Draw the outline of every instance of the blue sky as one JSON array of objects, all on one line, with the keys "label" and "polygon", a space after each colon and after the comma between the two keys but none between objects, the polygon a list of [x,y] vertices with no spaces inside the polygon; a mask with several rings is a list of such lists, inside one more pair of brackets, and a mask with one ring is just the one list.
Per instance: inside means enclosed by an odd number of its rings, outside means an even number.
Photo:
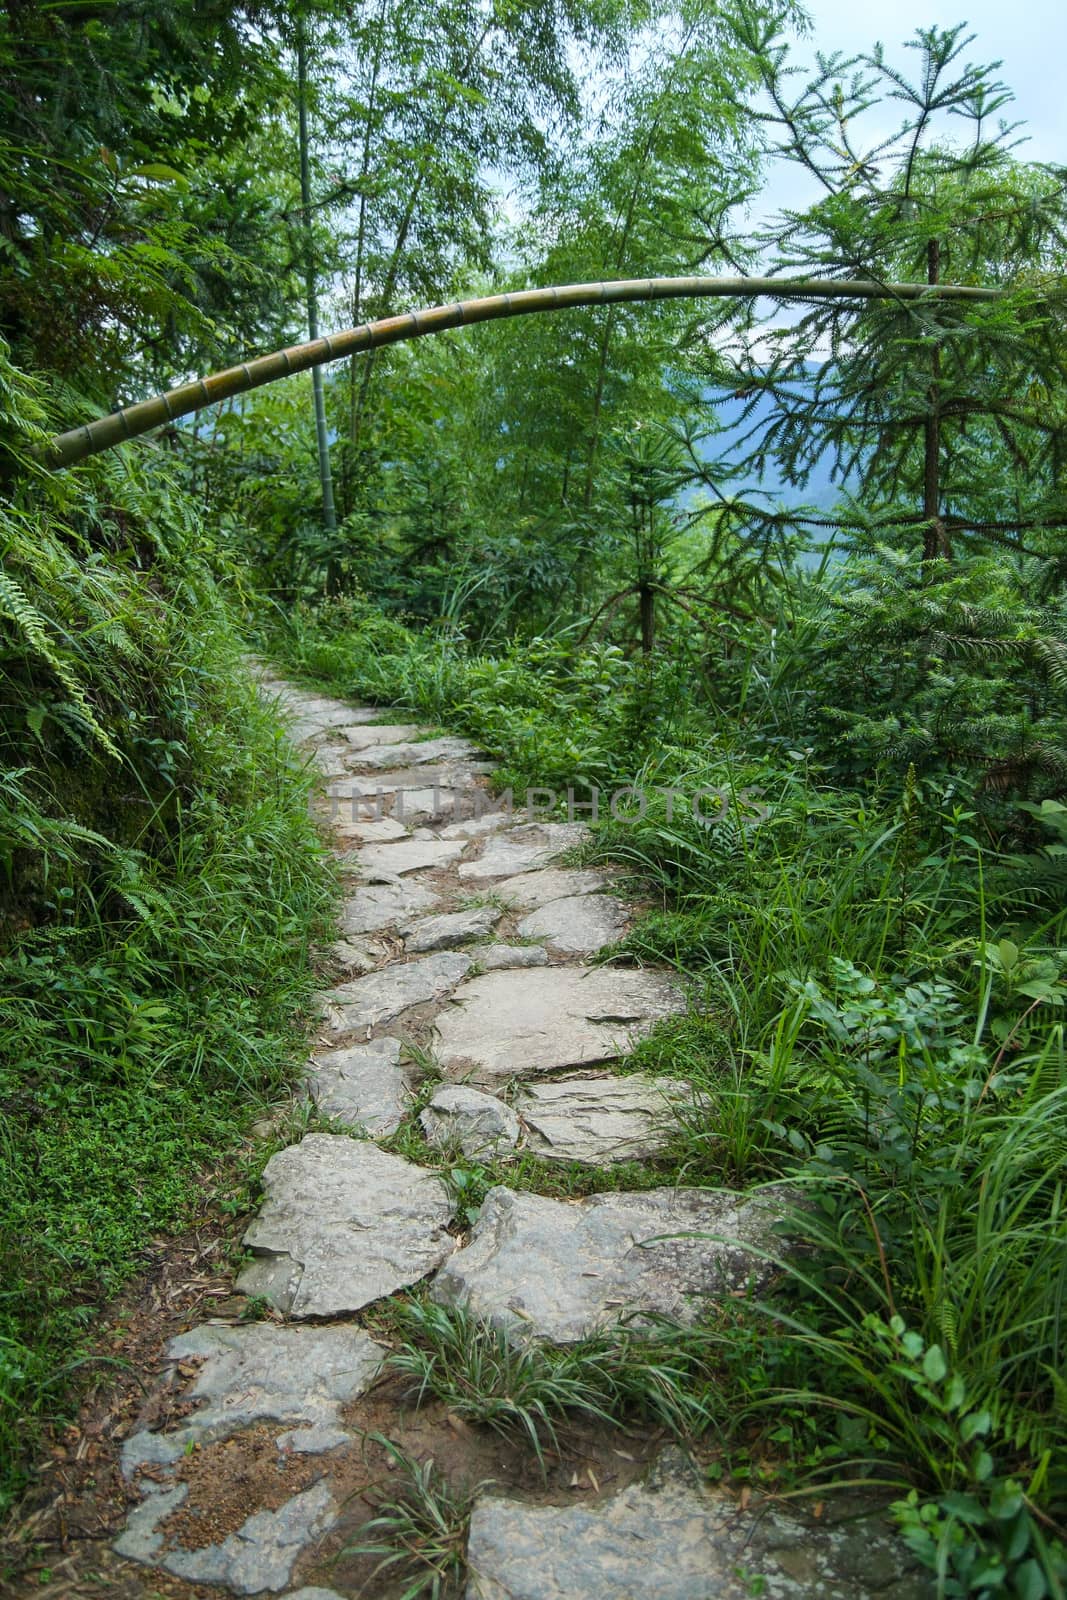
[{"label": "blue sky", "polygon": [[852,54],[879,40],[900,60],[897,48],[920,27],[968,22],[968,31],[977,36],[966,57],[979,63],[1000,59],[1003,64],[999,75],[1015,94],[1014,117],[1026,121],[1031,141],[1017,152],[1022,158],[1067,164],[1067,90],[1063,68],[1067,54],[1067,4],[1062,0],[806,0],[813,26],[808,44],[799,47],[805,53],[814,46],[827,53],[837,49]]}]

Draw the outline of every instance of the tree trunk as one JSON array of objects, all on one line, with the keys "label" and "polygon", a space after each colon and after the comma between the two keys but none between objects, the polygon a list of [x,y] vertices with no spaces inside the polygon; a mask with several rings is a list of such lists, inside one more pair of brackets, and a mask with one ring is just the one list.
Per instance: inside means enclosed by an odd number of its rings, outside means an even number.
[{"label": "tree trunk", "polygon": [[[318,315],[314,252],[312,241],[309,150],[307,108],[307,57],[304,19],[298,15],[297,24],[298,107],[301,199],[304,239],[305,273],[308,331],[310,341],[318,339]],[[322,501],[323,526],[331,534],[337,529],[321,367],[312,368],[313,399]]]}]

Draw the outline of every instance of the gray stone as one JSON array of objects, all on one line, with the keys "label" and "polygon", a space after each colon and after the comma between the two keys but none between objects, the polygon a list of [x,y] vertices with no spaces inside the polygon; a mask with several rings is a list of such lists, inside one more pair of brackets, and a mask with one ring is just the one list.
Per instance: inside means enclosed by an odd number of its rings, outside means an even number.
[{"label": "gray stone", "polygon": [[477,964],[486,972],[519,968],[542,967],[548,965],[548,955],[542,945],[517,945],[502,942],[475,949],[472,953]]},{"label": "gray stone", "polygon": [[439,831],[442,838],[476,838],[504,827],[512,827],[525,821],[525,813],[504,810],[488,809],[496,804],[492,796],[483,793],[482,805],[479,809],[481,813],[468,819],[455,821]]},{"label": "gray stone", "polygon": [[392,927],[400,922],[427,911],[439,903],[439,896],[419,883],[367,885],[360,888],[344,905],[342,917],[342,928],[345,935],[360,935]]},{"label": "gray stone", "polygon": [[130,1515],[125,1532],[114,1544],[118,1554],[160,1567],[168,1573],[191,1582],[219,1584],[241,1595],[280,1591],[288,1584],[297,1558],[308,1545],[325,1534],[339,1515],[328,1486],[321,1482],[290,1499],[276,1511],[260,1511],[248,1518],[238,1531],[220,1543],[193,1551],[178,1547],[163,1549],[164,1537],[158,1526],[186,1499],[186,1487],[148,1496]]},{"label": "gray stone", "polygon": [[349,745],[358,749],[370,748],[375,746],[408,742],[421,731],[418,726],[410,724],[368,724],[364,723],[342,728],[342,732]]},{"label": "gray stone", "polygon": [[446,867],[459,858],[465,848],[463,841],[449,841],[436,839],[420,840],[412,838],[399,843],[377,844],[369,846],[358,853],[358,861],[368,877],[379,872],[398,876],[417,871]]},{"label": "gray stone", "polygon": [[678,1120],[671,1116],[672,1100],[684,1102],[692,1094],[688,1085],[674,1080],[649,1078],[636,1074],[624,1077],[605,1075],[562,1078],[527,1084],[517,1106],[527,1129],[527,1149],[542,1158],[577,1162],[594,1166],[650,1158],[667,1145]]},{"label": "gray stone", "polygon": [[771,1271],[760,1252],[776,1252],[772,1225],[784,1212],[784,1200],[768,1191],[747,1197],[725,1191],[662,1189],[636,1193],[603,1193],[572,1203],[497,1187],[488,1193],[469,1243],[449,1259],[433,1281],[432,1298],[439,1303],[460,1304],[509,1333],[564,1343],[577,1341],[630,1316],[646,1314],[689,1323],[710,1305],[766,1281]]},{"label": "gray stone", "polygon": [[589,829],[583,824],[532,823],[525,824],[491,834],[478,860],[461,864],[458,870],[461,877],[480,879],[509,876],[545,866],[562,852],[575,846],[589,837]]},{"label": "gray stone", "polygon": [[285,1600],[345,1600],[342,1596],[335,1591],[326,1589],[320,1586],[305,1586],[299,1590],[290,1592]]},{"label": "gray stone", "polygon": [[307,1087],[319,1111],[324,1115],[364,1129],[373,1136],[386,1136],[398,1128],[405,1114],[409,1085],[399,1064],[402,1046],[398,1039],[385,1037],[312,1056],[307,1069]]},{"label": "gray stone", "polygon": [[[340,1425],[342,1405],[364,1392],[380,1371],[386,1352],[361,1330],[349,1325],[333,1327],[281,1327],[270,1322],[237,1325],[206,1324],[171,1341],[166,1351],[168,1363],[203,1362],[183,1398],[202,1403],[169,1434],[138,1432],[125,1441],[120,1462],[127,1481],[144,1465],[170,1465],[182,1457],[189,1446],[223,1440],[245,1427],[263,1422],[283,1422],[305,1430],[326,1430],[331,1443],[318,1448],[329,1448],[349,1437]],[[291,1448],[299,1449],[306,1441],[283,1435]],[[167,1381],[170,1386],[178,1375],[172,1370]]]},{"label": "gray stone", "polygon": [[726,1494],[703,1487],[695,1473],[676,1468],[651,1474],[648,1483],[631,1485],[599,1505],[540,1506],[492,1496],[480,1497],[474,1508],[469,1532],[467,1600],[604,1600],[608,1596],[637,1600],[745,1600],[758,1591],[768,1600],[873,1600],[880,1596],[917,1600],[933,1591],[917,1576],[907,1551],[883,1518],[869,1512],[838,1527],[787,1513],[769,1503],[752,1502],[744,1508]]},{"label": "gray stone", "polygon": [[454,1074],[473,1067],[475,1080],[487,1083],[611,1059],[629,1053],[635,1039],[647,1033],[656,1020],[684,1010],[685,1004],[680,987],[662,973],[627,968],[556,967],[520,972],[492,972],[471,979],[454,992],[453,1001],[436,1019],[438,1060]]},{"label": "gray stone", "polygon": [[338,1135],[314,1134],[271,1157],[263,1175],[265,1203],[243,1238],[246,1245],[264,1259],[255,1261],[239,1276],[239,1292],[265,1296],[282,1311],[294,1317],[328,1316],[355,1311],[421,1279],[445,1261],[454,1243],[446,1231],[452,1207],[443,1184],[428,1172],[367,1142]]},{"label": "gray stone", "polygon": [[407,926],[405,944],[410,953],[418,953],[453,947],[476,937],[485,937],[500,919],[501,912],[491,907],[478,907],[466,911],[435,916]]},{"label": "gray stone", "polygon": [[495,1156],[514,1148],[520,1136],[519,1117],[497,1098],[463,1085],[445,1085],[438,1089],[420,1116],[420,1124],[429,1143],[446,1148],[457,1147],[468,1157]]},{"label": "gray stone", "polygon": [[587,894],[554,900],[531,912],[518,923],[517,931],[521,937],[544,938],[554,950],[570,953],[592,953],[618,941],[626,933],[628,921],[625,909],[619,900],[607,895]]},{"label": "gray stone", "polygon": [[[442,790],[450,787],[474,789],[474,775],[470,768],[451,765],[408,766],[353,775],[349,770],[346,776],[331,781],[329,792],[346,811],[352,811],[351,801],[356,799],[358,812],[369,816],[375,814],[379,807],[384,811],[390,798],[403,791],[414,788],[427,789],[435,785]],[[350,754],[347,761],[350,768],[353,759]]]},{"label": "gray stone", "polygon": [[354,840],[362,844],[381,844],[390,843],[408,837],[408,829],[396,818],[386,815],[378,819],[353,813],[341,802],[329,819],[330,829],[340,838]]},{"label": "gray stone", "polygon": [[477,755],[477,747],[462,738],[446,736],[413,743],[393,744],[374,747],[360,752],[360,766],[372,771],[400,763],[416,765],[445,761],[454,762]]},{"label": "gray stone", "polygon": [[387,952],[384,942],[355,937],[337,940],[329,947],[331,956],[345,972],[361,974],[374,970]]},{"label": "gray stone", "polygon": [[568,869],[549,868],[520,874],[494,886],[493,893],[505,903],[516,908],[532,910],[559,899],[598,893],[608,887],[609,879],[602,873],[589,869]]},{"label": "gray stone", "polygon": [[397,963],[327,991],[321,998],[325,1007],[325,1029],[331,1038],[339,1038],[352,1031],[370,1029],[389,1021],[411,1007],[444,998],[460,981],[472,965],[471,956],[455,952],[438,952],[408,963]]}]

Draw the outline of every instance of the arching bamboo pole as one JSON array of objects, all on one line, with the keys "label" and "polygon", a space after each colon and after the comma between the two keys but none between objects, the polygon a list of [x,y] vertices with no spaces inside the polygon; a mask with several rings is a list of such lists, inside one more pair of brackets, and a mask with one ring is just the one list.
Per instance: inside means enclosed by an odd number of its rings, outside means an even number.
[{"label": "arching bamboo pole", "polygon": [[872,280],[791,280],[762,277],[684,277],[587,283],[527,290],[426,309],[384,319],[278,351],[172,389],[52,438],[44,454],[53,468],[65,467],[233,396],[354,353],[482,322],[572,308],[683,298],[753,298],[764,296],[779,300],[859,299],[864,300],[986,302],[998,299],[1003,292],[993,288],[921,283],[883,283]]}]

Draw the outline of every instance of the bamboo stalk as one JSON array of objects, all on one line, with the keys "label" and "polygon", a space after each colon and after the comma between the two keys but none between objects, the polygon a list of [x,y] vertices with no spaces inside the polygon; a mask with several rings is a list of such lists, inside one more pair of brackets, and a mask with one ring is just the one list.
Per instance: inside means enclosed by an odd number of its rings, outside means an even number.
[{"label": "bamboo stalk", "polygon": [[518,291],[393,316],[287,348],[185,384],[54,437],[42,452],[48,465],[58,470],[231,397],[359,352],[482,322],[573,308],[683,298],[752,298],[763,296],[778,300],[860,299],[865,300],[988,302],[1000,298],[1003,290],[950,284],[882,283],[871,280],[791,280],[762,277],[681,277],[586,283]]}]

